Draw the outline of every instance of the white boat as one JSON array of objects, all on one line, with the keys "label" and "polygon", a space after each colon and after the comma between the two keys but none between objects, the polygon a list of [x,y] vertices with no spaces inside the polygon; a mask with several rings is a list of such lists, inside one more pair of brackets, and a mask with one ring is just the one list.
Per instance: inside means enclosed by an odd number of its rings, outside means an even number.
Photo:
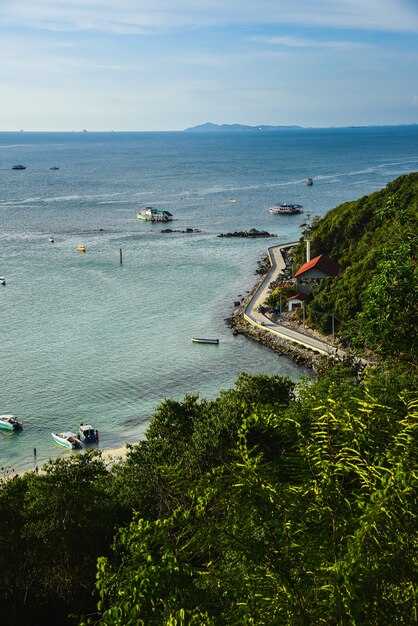
[{"label": "white boat", "polygon": [[229,201],[231,203],[235,203],[238,201],[234,198],[230,198]]},{"label": "white boat", "polygon": [[14,415],[0,415],[0,429],[10,430],[13,431],[17,431],[22,430],[22,425],[17,419]]},{"label": "white boat", "polygon": [[313,184],[313,179],[310,177],[308,177],[306,183],[308,186],[312,186]]},{"label": "white boat", "polygon": [[49,244],[50,243],[54,243],[54,239],[51,235],[48,239]]},{"label": "white boat", "polygon": [[209,344],[213,344],[218,345],[219,343],[219,339],[201,338],[193,337],[192,340],[193,343]]},{"label": "white boat", "polygon": [[71,432],[64,432],[60,433],[52,433],[52,436],[55,442],[62,446],[67,447],[71,449],[78,449],[82,448],[82,445],[76,434]]},{"label": "white boat", "polygon": [[269,210],[271,214],[285,214],[289,215],[302,213],[302,205],[296,204],[280,203],[270,207]]},{"label": "white boat", "polygon": [[94,443],[98,442],[98,430],[94,429],[91,425],[81,423],[79,429],[78,438],[79,436],[80,441],[87,443]]},{"label": "white boat", "polygon": [[165,222],[173,220],[173,216],[170,212],[156,209],[152,207],[147,207],[143,209],[138,211],[137,212],[137,217],[139,220],[155,222]]},{"label": "white boat", "polygon": [[5,277],[1,276],[0,277],[0,283],[1,285],[5,285],[6,284],[6,280]]}]

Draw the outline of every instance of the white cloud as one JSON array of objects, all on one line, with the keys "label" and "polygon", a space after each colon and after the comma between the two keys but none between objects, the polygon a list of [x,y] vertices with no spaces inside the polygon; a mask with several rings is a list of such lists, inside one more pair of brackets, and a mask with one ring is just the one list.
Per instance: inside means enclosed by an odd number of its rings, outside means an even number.
[{"label": "white cloud", "polygon": [[56,30],[94,30],[117,33],[130,33],[149,34],[173,29],[219,25],[244,24],[283,24],[326,28],[330,27],[381,30],[400,32],[415,32],[418,28],[418,10],[407,0],[305,0],[228,0],[130,0],[83,0],[3,0],[0,11],[9,23],[27,24],[33,27]]},{"label": "white cloud", "polygon": [[342,49],[363,49],[370,46],[367,44],[353,42],[333,40],[329,41],[294,37],[290,36],[258,36],[250,38],[252,41],[274,45],[295,48],[311,48]]}]

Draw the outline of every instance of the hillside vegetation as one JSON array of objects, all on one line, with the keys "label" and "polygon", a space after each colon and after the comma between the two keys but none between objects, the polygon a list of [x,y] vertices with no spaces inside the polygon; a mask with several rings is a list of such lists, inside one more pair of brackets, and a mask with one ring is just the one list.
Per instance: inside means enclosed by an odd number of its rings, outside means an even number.
[{"label": "hillside vegetation", "polygon": [[[339,263],[341,270],[340,277],[325,280],[314,293],[314,300],[306,309],[313,324],[325,332],[330,330],[332,313],[337,318],[342,336],[353,345],[362,344],[386,354],[395,351],[409,359],[416,352],[415,333],[418,323],[416,303],[418,299],[417,276],[418,172],[402,176],[388,184],[384,189],[355,201],[345,203],[328,212],[322,219],[313,222],[311,234],[311,258],[320,254],[325,254]],[[296,266],[301,266],[305,259],[305,248],[302,242],[295,253]]]}]

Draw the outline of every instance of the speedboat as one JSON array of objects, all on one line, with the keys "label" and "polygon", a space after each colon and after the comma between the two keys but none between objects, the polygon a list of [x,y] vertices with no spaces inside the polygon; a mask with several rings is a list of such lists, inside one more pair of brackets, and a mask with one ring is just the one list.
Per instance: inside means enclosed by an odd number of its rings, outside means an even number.
[{"label": "speedboat", "polygon": [[82,448],[82,445],[76,434],[71,432],[64,432],[60,433],[52,433],[52,436],[55,442],[62,446],[67,447],[71,449],[78,449]]},{"label": "speedboat", "polygon": [[274,205],[269,208],[270,213],[275,214],[285,214],[289,215],[302,213],[302,205],[296,204],[281,203]]},{"label": "speedboat", "polygon": [[156,209],[152,207],[145,207],[147,208],[137,211],[137,219],[145,221],[158,222],[165,222],[173,220],[173,216],[170,212]]},{"label": "speedboat", "polygon": [[78,436],[81,441],[87,443],[94,443],[98,442],[98,431],[94,429],[91,425],[86,425],[81,422],[79,429]]},{"label": "speedboat", "polygon": [[193,343],[209,344],[213,344],[217,345],[219,344],[219,340],[218,338],[214,339],[206,338],[201,338],[193,337],[192,340]]},{"label": "speedboat", "polygon": [[0,415],[0,429],[2,429],[16,431],[22,430],[22,425],[17,419],[14,415]]},{"label": "speedboat", "polygon": [[5,285],[6,284],[6,280],[5,277],[1,276],[0,277],[0,283],[1,285]]},{"label": "speedboat", "polygon": [[230,198],[229,201],[231,203],[235,203],[238,201],[234,198]]},{"label": "speedboat", "polygon": [[25,170],[26,168],[27,167],[21,164],[16,164],[18,165],[13,165],[12,168],[14,170]]},{"label": "speedboat", "polygon": [[78,252],[85,253],[86,251],[86,247],[80,244],[80,245],[77,246],[76,251]]}]

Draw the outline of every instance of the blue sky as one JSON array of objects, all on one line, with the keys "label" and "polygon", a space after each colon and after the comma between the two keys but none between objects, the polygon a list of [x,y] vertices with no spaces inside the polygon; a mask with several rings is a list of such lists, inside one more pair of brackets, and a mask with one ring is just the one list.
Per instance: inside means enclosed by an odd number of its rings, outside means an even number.
[{"label": "blue sky", "polygon": [[292,125],[323,127],[332,126],[418,123],[418,0],[0,0],[0,61],[1,75],[0,130],[180,130],[203,122]]}]

